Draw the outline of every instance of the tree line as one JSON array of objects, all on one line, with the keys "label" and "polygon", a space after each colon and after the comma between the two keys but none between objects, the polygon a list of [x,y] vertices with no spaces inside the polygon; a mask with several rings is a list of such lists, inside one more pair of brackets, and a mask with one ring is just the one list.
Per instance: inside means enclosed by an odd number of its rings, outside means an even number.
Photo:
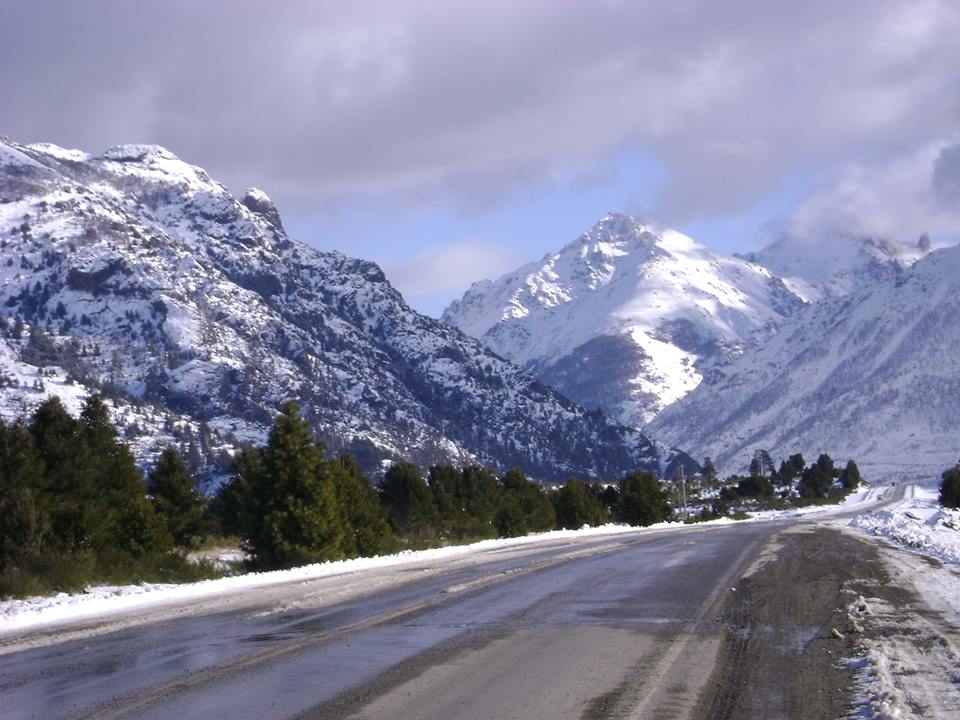
[{"label": "tree line", "polygon": [[209,567],[188,564],[183,554],[174,552],[175,546],[189,547],[204,532],[204,501],[174,449],[165,450],[144,485],[144,478],[128,446],[119,440],[103,400],[96,394],[86,402],[78,419],[71,416],[55,396],[41,404],[29,419],[8,424],[0,420],[0,595],[26,595],[53,589],[80,589],[92,580],[111,581],[191,579],[209,574]]},{"label": "tree line", "polygon": [[[572,478],[560,486],[544,487],[514,468],[500,475],[481,465],[435,465],[425,473],[408,461],[391,465],[378,486],[371,483],[350,454],[331,458],[293,401],[282,406],[263,447],[245,446],[232,458],[229,480],[209,499],[200,492],[180,453],[173,445],[163,450],[145,477],[127,445],[119,439],[102,398],[96,394],[87,400],[78,418],[72,417],[55,396],[42,403],[29,419],[0,424],[0,596],[82,588],[93,581],[181,580],[212,575],[213,567],[187,562],[187,553],[209,536],[234,536],[248,555],[247,567],[258,570],[285,568],[307,563],[382,554],[398,550],[618,522],[638,526],[674,519],[677,500],[652,472],[637,471],[608,483],[588,483]],[[798,453],[775,466],[767,451],[756,452],[748,474],[720,480],[709,457],[689,485],[691,498],[701,506],[698,519],[717,517],[746,502],[805,502],[841,496],[861,482],[855,461],[839,469],[825,453],[809,466]],[[948,472],[960,480],[960,467]]]},{"label": "tree line", "polygon": [[777,465],[766,450],[760,449],[754,452],[747,475],[735,474],[720,480],[711,457],[704,458],[702,474],[694,482],[694,493],[716,496],[710,514],[715,517],[726,514],[731,506],[747,501],[769,505],[789,503],[802,504],[842,499],[863,481],[856,462],[851,458],[843,467],[836,466],[833,459],[823,452],[809,466],[801,453],[792,454]]},{"label": "tree line", "polygon": [[233,459],[229,479],[211,499],[200,493],[178,450],[171,445],[162,452],[146,478],[110,421],[108,409],[99,395],[88,398],[78,418],[72,417],[55,396],[46,401],[29,418],[0,424],[0,595],[24,595],[53,590],[75,590],[95,581],[180,580],[211,575],[212,567],[188,563],[185,554],[211,534],[238,537],[253,569],[283,568],[311,562],[356,557],[477,539],[517,536],[533,532],[618,521],[641,526],[673,518],[669,496],[652,473],[637,471],[609,484],[570,481],[551,490],[526,478],[517,468],[498,476],[487,467],[436,465],[424,476],[414,464],[402,462],[390,466],[378,487],[371,483],[351,455],[330,458],[293,401],[282,406],[263,447],[244,447]]},{"label": "tree line", "polygon": [[574,479],[552,491],[526,478],[518,468],[499,476],[481,464],[459,468],[449,465],[432,466],[425,477],[413,463],[401,462],[390,465],[378,487],[371,484],[350,454],[330,459],[293,401],[283,405],[263,448],[245,447],[235,459],[230,479],[211,501],[211,513],[225,533],[239,536],[254,568],[279,568],[317,561],[374,555],[406,548],[429,547],[444,543],[524,535],[528,533],[618,521],[643,526],[674,517],[668,495],[652,473],[637,471],[610,485],[584,483]]}]

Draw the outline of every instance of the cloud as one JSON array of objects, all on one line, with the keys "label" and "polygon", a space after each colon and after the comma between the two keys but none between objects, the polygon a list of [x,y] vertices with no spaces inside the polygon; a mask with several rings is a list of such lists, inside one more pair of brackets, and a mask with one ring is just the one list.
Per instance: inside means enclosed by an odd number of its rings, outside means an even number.
[{"label": "cloud", "polygon": [[[433,300],[446,301],[453,291],[458,291],[477,278],[496,277],[515,268],[522,259],[516,252],[497,243],[472,239],[468,239],[441,246],[428,247],[411,257],[398,260],[384,260],[380,262],[388,279],[408,299],[418,305],[429,304]],[[430,308],[435,311],[443,308]]]},{"label": "cloud", "polygon": [[934,162],[932,184],[933,193],[944,210],[960,213],[960,142],[942,148]]},{"label": "cloud", "polygon": [[393,204],[396,208],[488,204],[577,173],[630,148],[655,154],[665,167],[665,181],[647,205],[667,221],[739,211],[799,168],[815,173],[852,158],[873,161],[946,135],[960,125],[960,94],[955,92],[960,56],[960,6],[950,0],[813,0],[802,3],[773,3],[756,0],[648,2],[530,0],[524,3],[421,0],[339,3],[253,1],[132,3],[123,0],[35,3],[0,0],[5,31],[0,50],[0,129],[18,140],[55,142],[95,150],[128,141],[159,142],[237,188],[255,184],[268,190],[284,208],[339,207],[345,203]]},{"label": "cloud", "polygon": [[774,235],[784,231],[796,238],[823,238],[841,233],[914,242],[922,232],[929,232],[934,241],[957,242],[960,238],[960,143],[944,140],[925,144],[918,149],[871,163],[852,163],[828,176],[769,230]]}]

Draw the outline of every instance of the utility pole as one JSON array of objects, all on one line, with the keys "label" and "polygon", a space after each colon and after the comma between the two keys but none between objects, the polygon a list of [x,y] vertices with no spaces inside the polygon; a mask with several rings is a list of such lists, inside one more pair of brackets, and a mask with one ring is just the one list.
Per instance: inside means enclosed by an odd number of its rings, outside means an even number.
[{"label": "utility pole", "polygon": [[681,462],[679,467],[680,471],[680,478],[682,498],[683,512],[684,519],[688,519],[688,510],[686,493],[685,488],[685,479],[684,468]]}]

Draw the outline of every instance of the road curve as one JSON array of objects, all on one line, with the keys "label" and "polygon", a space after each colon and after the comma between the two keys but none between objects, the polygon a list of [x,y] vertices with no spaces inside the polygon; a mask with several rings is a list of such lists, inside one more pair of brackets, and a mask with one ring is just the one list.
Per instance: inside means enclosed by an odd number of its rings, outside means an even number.
[{"label": "road curve", "polygon": [[[688,715],[712,669],[722,630],[712,618],[717,602],[731,591],[731,582],[782,523],[755,523],[723,527],[696,527],[530,547],[525,553],[487,552],[476,565],[420,576],[386,590],[332,604],[248,607],[168,619],[0,656],[0,717],[10,720],[25,718],[280,718],[489,718],[682,717]],[[305,596],[314,584],[302,583]]]}]

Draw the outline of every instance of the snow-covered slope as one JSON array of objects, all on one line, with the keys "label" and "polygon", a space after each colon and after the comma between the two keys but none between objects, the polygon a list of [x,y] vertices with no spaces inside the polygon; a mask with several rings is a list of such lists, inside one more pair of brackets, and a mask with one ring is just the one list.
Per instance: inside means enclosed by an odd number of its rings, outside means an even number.
[{"label": "snow-covered slope", "polygon": [[787,233],[761,251],[750,254],[747,258],[762,265],[783,278],[789,287],[808,300],[841,295],[874,282],[896,276],[930,251],[930,239],[923,235],[914,246],[888,239],[878,239],[841,233],[799,237]]},{"label": "snow-covered slope", "polygon": [[711,373],[697,389],[659,415],[647,430],[664,441],[679,437],[729,471],[743,469],[755,448],[766,448],[776,457],[799,451],[811,456],[824,450],[837,458],[855,457],[866,473],[935,477],[960,455],[960,248],[948,248],[931,253],[896,275],[802,308],[766,345]]},{"label": "snow-covered slope", "polygon": [[755,334],[778,323],[803,303],[782,281],[758,265],[716,252],[675,231],[623,214],[610,214],[565,248],[493,281],[478,282],[444,312],[443,320],[482,340],[500,354],[528,367],[546,382],[587,407],[600,407],[629,425],[640,427],[664,407],[694,389],[712,364],[738,354],[755,339]]},{"label": "snow-covered slope", "polygon": [[[351,450],[369,470],[390,458],[409,458],[421,464],[475,459],[500,468],[516,465],[541,479],[571,476],[613,478],[636,466],[657,467],[668,461],[667,453],[638,433],[570,402],[462,332],[412,311],[374,263],[316,250],[288,238],[267,195],[254,189],[238,200],[205,173],[158,146],[125,145],[97,156],[47,145],[23,146],[0,140],[0,314],[6,318],[0,368],[9,378],[0,388],[0,408],[23,410],[57,387],[75,399],[97,387],[109,394],[116,407],[140,408],[166,430],[186,428],[217,448],[262,436],[281,400],[295,397],[321,431],[330,451]],[[134,418],[129,434],[153,437],[158,428]],[[42,391],[35,387],[46,372],[49,380]],[[63,367],[40,372],[40,365]]]}]

